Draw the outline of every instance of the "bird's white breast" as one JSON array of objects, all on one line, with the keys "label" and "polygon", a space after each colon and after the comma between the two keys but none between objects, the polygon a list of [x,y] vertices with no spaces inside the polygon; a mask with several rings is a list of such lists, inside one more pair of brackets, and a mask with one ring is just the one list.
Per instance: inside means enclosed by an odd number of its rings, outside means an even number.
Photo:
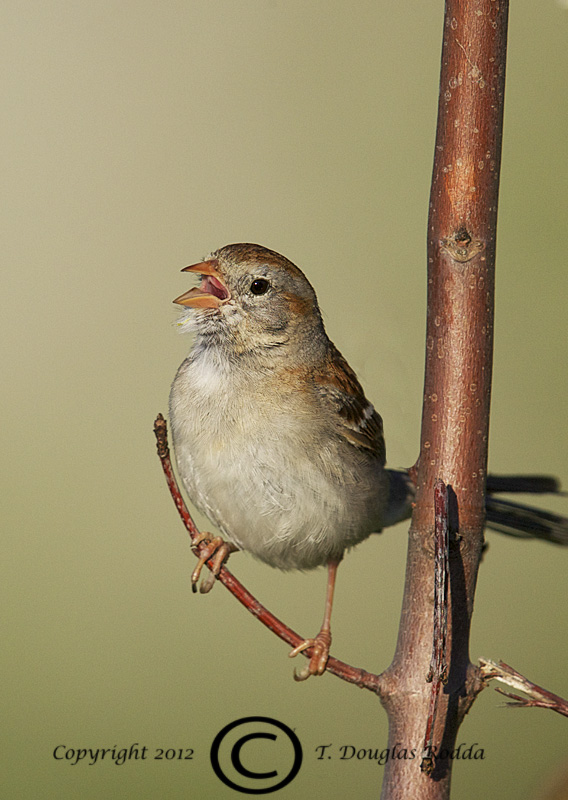
[{"label": "bird's white breast", "polygon": [[364,520],[371,495],[376,489],[373,476],[356,461],[346,465],[335,440],[322,425],[317,410],[309,400],[283,389],[280,402],[275,403],[273,391],[263,395],[262,381],[255,381],[212,348],[195,352],[179,369],[170,394],[170,415],[176,459],[180,475],[191,500],[238,546],[276,567],[307,569],[324,564],[370,533],[374,521]]}]

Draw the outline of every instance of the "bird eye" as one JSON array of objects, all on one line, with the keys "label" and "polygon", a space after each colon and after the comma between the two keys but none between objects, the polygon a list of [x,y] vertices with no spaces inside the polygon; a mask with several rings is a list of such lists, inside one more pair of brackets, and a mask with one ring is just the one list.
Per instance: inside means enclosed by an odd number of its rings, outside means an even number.
[{"label": "bird eye", "polygon": [[251,284],[250,289],[251,293],[255,295],[261,295],[266,293],[270,287],[270,282],[264,278],[260,278],[254,280]]}]

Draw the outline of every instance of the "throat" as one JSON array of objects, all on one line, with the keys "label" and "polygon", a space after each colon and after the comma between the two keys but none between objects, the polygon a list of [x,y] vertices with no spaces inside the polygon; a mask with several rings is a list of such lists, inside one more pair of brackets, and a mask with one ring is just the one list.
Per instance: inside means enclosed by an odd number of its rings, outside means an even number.
[{"label": "throat", "polygon": [[216,393],[227,387],[234,372],[232,365],[220,346],[210,341],[205,341],[199,336],[195,343],[190,359],[190,371],[194,388],[208,393]]}]

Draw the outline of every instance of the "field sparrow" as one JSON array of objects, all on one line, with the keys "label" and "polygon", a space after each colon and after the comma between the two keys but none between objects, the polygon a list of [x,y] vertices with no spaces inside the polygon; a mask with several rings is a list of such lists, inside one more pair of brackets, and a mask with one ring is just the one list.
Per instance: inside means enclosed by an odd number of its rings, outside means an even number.
[{"label": "field sparrow", "polygon": [[[366,397],[352,369],[326,335],[315,292],[301,270],[280,254],[255,244],[232,244],[215,251],[204,261],[183,270],[200,275],[201,283],[173,301],[185,308],[179,323],[182,329],[196,334],[192,350],[177,372],[170,394],[170,416],[174,449],[179,474],[191,501],[220,529],[226,540],[207,537],[209,545],[192,576],[195,587],[203,563],[215,554],[217,573],[230,550],[243,549],[267,564],[285,570],[308,570],[325,565],[329,568],[324,620],[319,634],[293,650],[291,656],[313,646],[309,666],[296,677],[301,680],[324,672],[331,642],[330,620],[336,571],[345,551],[381,529],[410,516],[414,486],[405,472],[385,469],[386,455],[382,420]],[[202,583],[202,591],[209,591],[214,581],[213,575]]]}]

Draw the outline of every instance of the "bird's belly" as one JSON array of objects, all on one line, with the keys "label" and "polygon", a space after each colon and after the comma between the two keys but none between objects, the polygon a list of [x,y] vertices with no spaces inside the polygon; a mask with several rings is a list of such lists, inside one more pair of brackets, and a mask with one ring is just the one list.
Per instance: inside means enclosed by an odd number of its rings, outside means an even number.
[{"label": "bird's belly", "polygon": [[341,557],[344,551],[379,529],[386,493],[384,471],[358,455],[355,447],[349,464],[335,437],[323,434],[305,439],[306,426],[299,424],[297,410],[264,408],[241,401],[238,406],[213,404],[208,406],[207,425],[202,424],[203,413],[192,413],[191,404],[203,400],[188,393],[185,386],[183,408],[172,391],[170,414],[178,470],[189,497],[221,530],[225,537],[268,564],[283,569],[311,569]]},{"label": "bird's belly", "polygon": [[224,535],[240,547],[273,566],[285,569],[309,569],[326,564],[331,558],[340,558],[345,549],[359,542],[379,527],[378,521],[382,506],[380,484],[365,474],[345,476],[335,470],[322,469],[321,457],[297,449],[281,436],[275,453],[274,442],[262,438],[241,440],[231,437],[231,444],[222,438],[195,432],[176,444],[176,457],[179,471],[186,489],[193,502],[220,528]]}]

